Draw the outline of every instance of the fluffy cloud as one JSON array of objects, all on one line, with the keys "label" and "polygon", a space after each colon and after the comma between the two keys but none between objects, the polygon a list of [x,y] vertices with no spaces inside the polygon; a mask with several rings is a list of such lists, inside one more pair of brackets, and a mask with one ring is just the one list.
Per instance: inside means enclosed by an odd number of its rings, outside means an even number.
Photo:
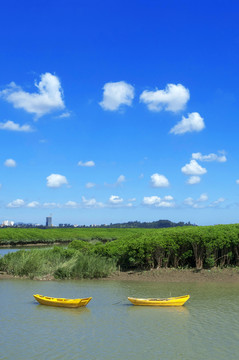
[{"label": "fluffy cloud", "polygon": [[9,120],[4,123],[0,123],[0,130],[5,130],[21,132],[30,132],[34,131],[30,125],[22,125],[22,126]]},{"label": "fluffy cloud", "polygon": [[187,132],[198,132],[204,129],[205,127],[204,120],[200,115],[199,113],[195,112],[188,114],[188,118],[186,118],[183,116],[181,121],[173,127],[170,131],[170,133],[179,134],[183,134]]},{"label": "fluffy cloud", "polygon": [[46,178],[47,180],[47,186],[51,188],[58,188],[62,186],[63,185],[68,184],[68,182],[65,176],[58,174],[51,174]]},{"label": "fluffy cloud", "polygon": [[203,155],[199,152],[197,153],[193,153],[192,155],[192,159],[198,160],[201,161],[210,162],[214,161],[221,162],[226,162],[227,160],[226,156],[224,154],[222,155],[217,155],[213,153],[211,153],[207,155]]},{"label": "fluffy cloud", "polygon": [[172,196],[165,196],[162,200],[160,197],[156,196],[153,196],[149,197],[144,197],[142,203],[143,205],[159,207],[165,207],[170,208],[175,206],[176,205],[172,202],[173,198]]},{"label": "fluffy cloud", "polygon": [[236,183],[239,184],[239,179],[238,180],[237,178]]},{"label": "fluffy cloud", "polygon": [[187,184],[191,185],[199,183],[201,180],[200,176],[192,176],[187,180]]},{"label": "fluffy cloud", "polygon": [[151,186],[154,187],[167,187],[169,186],[169,182],[167,178],[163,175],[161,175],[157,173],[156,173],[151,176]]},{"label": "fluffy cloud", "polygon": [[123,81],[119,81],[121,82],[110,82],[105,84],[103,88],[104,92],[103,93],[103,100],[99,103],[100,105],[104,110],[115,111],[117,110],[123,105],[131,106],[133,98],[134,98],[134,87],[131,85]]},{"label": "fluffy cloud", "polygon": [[146,104],[149,110],[154,111],[160,111],[164,109],[167,111],[177,112],[178,111],[184,109],[185,106],[190,97],[189,90],[184,87],[184,86],[180,84],[174,85],[176,84],[168,84],[165,90],[147,91],[146,89],[140,96],[140,101]]},{"label": "fluffy cloud", "polygon": [[207,171],[207,170],[199,165],[196,160],[191,160],[189,164],[187,164],[181,168],[181,171],[186,175],[202,175],[208,172]]},{"label": "fluffy cloud", "polygon": [[13,201],[8,204],[7,205],[8,208],[18,208],[24,206],[25,204],[24,200],[20,199],[17,199]]},{"label": "fluffy cloud", "polygon": [[95,162],[93,161],[88,161],[84,162],[80,161],[78,162],[78,166],[85,167],[94,167],[95,166]]},{"label": "fluffy cloud", "polygon": [[46,73],[41,75],[41,81],[38,83],[35,82],[35,85],[39,92],[31,93],[27,92],[23,90],[13,82],[9,84],[8,88],[0,92],[0,95],[10,103],[12,103],[15,108],[19,108],[23,109],[29,113],[35,114],[37,119],[42,116],[55,110],[62,110],[65,106],[62,97],[62,91],[60,81],[58,77],[50,73]]},{"label": "fluffy cloud", "polygon": [[119,204],[121,204],[123,201],[123,199],[118,196],[112,195],[109,199],[109,203],[114,205]]},{"label": "fluffy cloud", "polygon": [[4,163],[5,166],[8,167],[16,167],[16,161],[12,159],[7,159]]}]

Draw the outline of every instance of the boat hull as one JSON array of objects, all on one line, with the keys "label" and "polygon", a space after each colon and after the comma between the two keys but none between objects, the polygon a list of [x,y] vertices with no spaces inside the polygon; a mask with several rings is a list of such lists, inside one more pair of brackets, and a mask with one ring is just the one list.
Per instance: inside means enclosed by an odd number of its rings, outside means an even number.
[{"label": "boat hull", "polygon": [[32,296],[34,296],[34,297],[40,304],[50,306],[60,307],[75,308],[79,307],[86,306],[92,298],[93,297],[75,299],[57,298],[44,296],[42,295],[37,294]]},{"label": "boat hull", "polygon": [[186,301],[190,298],[190,295],[186,295],[184,296],[177,297],[173,297],[162,299],[157,299],[147,298],[149,299],[136,298],[128,297],[128,299],[133,305],[144,306],[180,306],[184,305]]}]

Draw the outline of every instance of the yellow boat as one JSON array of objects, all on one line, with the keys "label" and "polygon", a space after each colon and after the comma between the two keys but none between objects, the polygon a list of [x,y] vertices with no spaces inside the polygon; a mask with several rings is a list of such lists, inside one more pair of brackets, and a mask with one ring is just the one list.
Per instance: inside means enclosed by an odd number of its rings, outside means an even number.
[{"label": "yellow boat", "polygon": [[135,305],[146,306],[180,306],[184,305],[186,301],[190,298],[190,295],[186,295],[184,296],[177,297],[161,298],[148,298],[144,299],[140,298],[136,298],[128,297],[128,299],[131,303]]},{"label": "yellow boat", "polygon": [[86,306],[92,298],[93,297],[83,298],[73,299],[59,298],[49,297],[37,294],[32,296],[41,304],[44,305],[60,307],[75,308],[79,307]]}]

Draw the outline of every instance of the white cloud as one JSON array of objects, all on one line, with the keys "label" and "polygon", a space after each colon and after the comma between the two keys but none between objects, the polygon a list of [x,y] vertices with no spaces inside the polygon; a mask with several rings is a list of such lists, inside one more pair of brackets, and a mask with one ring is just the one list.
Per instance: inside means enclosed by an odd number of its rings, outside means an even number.
[{"label": "white cloud", "polygon": [[4,123],[0,123],[0,130],[5,130],[21,132],[32,132],[34,131],[30,125],[22,125],[22,126],[9,120]]},{"label": "white cloud", "polygon": [[90,199],[86,199],[83,195],[82,198],[82,203],[83,207],[87,207],[100,208],[104,207],[104,204],[100,202],[97,202],[95,198]]},{"label": "white cloud", "polygon": [[95,166],[95,162],[93,161],[88,161],[84,162],[80,161],[78,162],[78,166],[85,167],[94,167]]},{"label": "white cloud", "polygon": [[13,82],[9,84],[8,88],[0,92],[0,95],[4,97],[9,103],[12,103],[15,108],[20,108],[25,110],[26,112],[31,113],[36,115],[36,119],[55,110],[62,110],[65,106],[62,97],[62,91],[60,81],[58,77],[50,73],[46,73],[41,75],[41,81],[38,83],[35,82],[35,85],[39,92],[31,93],[27,92],[23,90]]},{"label": "white cloud", "polygon": [[185,106],[190,97],[189,90],[180,84],[174,85],[176,84],[168,84],[165,90],[147,91],[146,89],[140,96],[140,101],[146,104],[149,110],[154,111],[160,111],[164,109],[167,111],[177,112],[178,111],[184,109]]},{"label": "white cloud", "polygon": [[169,186],[169,182],[167,178],[163,175],[156,173],[151,176],[151,186],[154,187],[167,187]]},{"label": "white cloud", "polygon": [[225,201],[226,200],[222,197],[221,197],[214,201],[209,204],[205,204],[206,201],[208,201],[208,195],[204,193],[205,194],[201,194],[199,198],[196,200],[190,197],[184,200],[184,204],[193,208],[198,209],[214,207],[218,207],[219,205]]},{"label": "white cloud", "polygon": [[142,203],[143,205],[159,207],[174,207],[176,203],[172,202],[173,198],[172,196],[168,195],[169,196],[165,196],[162,200],[159,196],[144,197]]},{"label": "white cloud", "polygon": [[118,204],[119,204],[123,202],[123,199],[118,196],[112,195],[111,196],[109,199],[109,203],[111,204],[115,204],[113,205]]},{"label": "white cloud", "polygon": [[65,206],[72,208],[76,208],[78,206],[77,202],[73,201],[69,201],[65,203]]},{"label": "white cloud", "polygon": [[239,184],[239,179],[238,180],[237,178],[236,183]]},{"label": "white cloud", "polygon": [[143,200],[143,204],[146,205],[155,205],[161,202],[161,198],[157,196],[152,196],[150,197],[144,197]]},{"label": "white cloud", "polygon": [[103,88],[104,92],[103,93],[103,98],[102,102],[99,103],[101,107],[105,110],[115,111],[117,110],[123,105],[131,106],[133,98],[134,98],[134,87],[131,85],[123,81],[119,81],[121,82],[110,82],[105,84]]},{"label": "white cloud", "polygon": [[167,201],[163,201],[157,205],[155,206],[159,207],[163,207],[170,208],[175,207],[175,204],[171,202]]},{"label": "white cloud", "polygon": [[188,114],[188,118],[186,118],[183,116],[181,121],[176,124],[170,131],[170,133],[179,134],[183,134],[187,132],[198,132],[204,129],[205,127],[204,120],[200,115],[199,113],[195,112]]},{"label": "white cloud", "polygon": [[96,186],[96,184],[91,182],[87,182],[89,183],[86,183],[85,187],[86,185],[86,188],[92,188]]},{"label": "white cloud", "polygon": [[46,178],[47,180],[47,186],[51,188],[58,188],[62,186],[63,185],[68,184],[68,182],[65,176],[58,174],[51,174]]},{"label": "white cloud", "polygon": [[196,184],[200,182],[201,180],[200,176],[192,176],[188,179],[187,183],[190,185]]},{"label": "white cloud", "polygon": [[208,172],[207,171],[207,170],[199,165],[196,160],[191,160],[189,164],[187,164],[181,168],[181,171],[186,175],[202,175]]},{"label": "white cloud", "polygon": [[5,166],[8,167],[16,167],[16,161],[12,159],[7,159],[4,163]]},{"label": "white cloud", "polygon": [[40,206],[40,203],[36,201],[33,201],[29,203],[28,202],[27,207],[32,208],[36,208]]},{"label": "white cloud", "polygon": [[208,199],[208,195],[204,193],[203,195],[202,193],[197,201],[202,202],[209,200]]},{"label": "white cloud", "polygon": [[164,197],[164,200],[168,201],[172,201],[174,198],[170,195],[168,195]]},{"label": "white cloud", "polygon": [[8,204],[7,205],[8,208],[18,208],[24,206],[25,204],[24,200],[20,199],[17,199],[13,201]]},{"label": "white cloud", "polygon": [[192,155],[192,159],[209,162],[215,161],[220,162],[226,162],[227,160],[226,156],[224,155],[217,155],[213,153],[211,153],[207,155],[203,155],[199,152],[197,153],[193,153]]}]

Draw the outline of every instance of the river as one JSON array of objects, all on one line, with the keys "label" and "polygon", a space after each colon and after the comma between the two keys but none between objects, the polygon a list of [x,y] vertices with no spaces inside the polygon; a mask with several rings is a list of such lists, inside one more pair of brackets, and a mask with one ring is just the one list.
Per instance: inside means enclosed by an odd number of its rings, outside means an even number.
[{"label": "river", "polygon": [[[234,360],[238,358],[239,330],[239,283],[167,283],[100,280],[65,281],[38,281],[14,279],[10,280],[1,279],[0,284],[0,296],[1,300],[0,313],[1,334],[0,339],[0,360],[21,360],[25,359],[72,360],[76,359],[93,360],[126,360],[130,359],[145,360],[226,360]],[[191,297],[185,306],[176,308],[142,307],[133,306],[127,299],[128,296],[143,297],[162,297],[182,295],[190,293]],[[32,296],[36,293],[51,296],[72,298],[93,296],[92,300],[85,308],[69,309],[49,307],[38,304]]]}]

